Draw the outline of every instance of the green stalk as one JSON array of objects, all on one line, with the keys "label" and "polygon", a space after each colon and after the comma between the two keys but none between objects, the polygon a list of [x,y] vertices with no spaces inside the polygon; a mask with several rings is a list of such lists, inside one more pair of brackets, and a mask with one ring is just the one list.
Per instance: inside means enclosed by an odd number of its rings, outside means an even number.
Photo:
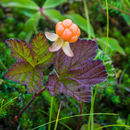
[{"label": "green stalk", "polygon": [[105,47],[104,58],[103,63],[105,61],[105,57],[107,52],[108,44],[109,40],[108,42],[109,34],[109,17],[108,4],[107,0],[105,0],[106,4],[106,8],[107,18],[107,42]]},{"label": "green stalk", "polygon": [[88,38],[90,39],[91,38],[90,27],[90,22],[89,18],[87,5],[86,0],[83,0],[84,6],[85,14],[87,21],[88,34]]},{"label": "green stalk", "polygon": [[[49,122],[51,122],[52,116],[53,104],[53,99],[55,98],[51,97],[51,102],[50,109],[49,118]],[[49,130],[51,130],[51,124],[49,124],[48,129]]]}]

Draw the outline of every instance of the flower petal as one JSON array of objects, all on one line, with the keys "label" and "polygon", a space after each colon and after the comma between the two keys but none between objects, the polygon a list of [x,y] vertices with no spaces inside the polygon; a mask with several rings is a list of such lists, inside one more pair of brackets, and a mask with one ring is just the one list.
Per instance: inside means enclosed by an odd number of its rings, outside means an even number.
[{"label": "flower petal", "polygon": [[69,57],[73,57],[74,55],[70,47],[69,42],[64,42],[64,45],[63,43],[62,48],[65,54]]},{"label": "flower petal", "polygon": [[62,46],[63,44],[63,40],[59,38],[52,44],[53,45],[49,47],[49,51],[52,52],[58,51]]},{"label": "flower petal", "polygon": [[58,37],[58,35],[54,33],[46,32],[45,33],[46,38],[50,40],[51,41],[55,41]]}]

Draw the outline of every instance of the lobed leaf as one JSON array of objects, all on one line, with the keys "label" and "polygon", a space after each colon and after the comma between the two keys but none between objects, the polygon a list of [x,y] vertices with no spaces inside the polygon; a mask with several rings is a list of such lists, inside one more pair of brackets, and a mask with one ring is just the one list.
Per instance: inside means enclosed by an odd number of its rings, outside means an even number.
[{"label": "lobed leaf", "polygon": [[19,83],[27,85],[28,90],[29,94],[31,92],[37,92],[41,89],[43,80],[43,72],[46,67],[52,64],[53,60],[54,60],[55,54],[52,55],[52,53],[48,52],[48,49],[49,45],[44,35],[40,32],[33,38],[30,44],[27,44],[25,41],[21,40],[21,41],[14,39],[10,39],[6,41],[9,45],[12,51],[12,56],[19,60],[5,73],[5,75],[10,80],[19,82]]},{"label": "lobed leaf", "polygon": [[39,71],[41,70],[37,67],[38,68],[33,68],[29,63],[25,62],[18,62],[14,64],[8,71],[8,72],[5,73],[5,76],[10,80],[19,82],[19,83],[27,85],[28,91],[30,93],[39,91],[41,89],[43,80],[43,76],[42,71]]},{"label": "lobed leaf", "polygon": [[5,41],[7,42],[5,43],[9,43],[7,44],[9,45],[11,50],[12,50],[12,56],[18,60],[19,61],[23,61],[27,62],[31,65],[34,66],[34,62],[32,52],[30,48],[29,47],[29,46],[25,41],[21,40],[20,41],[16,39],[10,39]]},{"label": "lobed leaf", "polygon": [[71,48],[74,53],[74,57],[72,58],[66,56],[63,52],[64,51],[58,51],[55,63],[55,66],[57,74],[52,74],[49,78],[47,83],[46,86],[51,94],[51,95],[55,95],[61,93],[68,94],[66,95],[72,96],[76,99],[81,101],[86,102],[90,101],[91,93],[91,86],[102,82],[106,79],[107,75],[106,69],[101,60],[94,60],[92,59],[96,56],[97,44],[95,41],[89,40],[80,40],[80,39],[75,43],[71,44]]}]

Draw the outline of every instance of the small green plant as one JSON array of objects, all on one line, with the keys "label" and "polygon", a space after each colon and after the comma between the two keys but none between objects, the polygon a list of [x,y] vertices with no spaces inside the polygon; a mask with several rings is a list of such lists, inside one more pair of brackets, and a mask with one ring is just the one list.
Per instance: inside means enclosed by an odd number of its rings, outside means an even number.
[{"label": "small green plant", "polygon": [[[52,49],[56,49],[57,53],[56,54],[48,51],[49,46],[48,42],[46,38],[52,39],[58,39],[62,38],[61,36],[54,38],[56,37],[52,36],[57,34],[52,34],[46,35],[46,37],[40,32],[31,40],[31,43],[29,44],[22,40],[21,41],[14,39],[10,39],[6,41],[10,47],[12,51],[12,55],[17,61],[5,74],[6,77],[11,80],[22,84],[26,84],[28,93],[35,93],[30,101],[20,113],[14,117],[18,120],[26,109],[27,109],[35,98],[41,93],[47,89],[50,93],[52,96],[62,93],[69,95],[67,96],[72,96],[76,99],[80,101],[87,102],[89,102],[91,98],[91,86],[102,82],[106,79],[107,75],[107,73],[103,64],[101,60],[94,60],[92,59],[96,56],[97,44],[95,41],[89,40],[80,39],[78,40],[69,47],[67,42],[63,42],[62,40],[59,41],[58,46],[62,44],[63,44],[64,48],[62,47],[63,51],[57,51],[61,48],[54,48]],[[51,65],[52,64],[54,64],[54,71],[51,75],[50,73],[48,80],[45,84],[45,88],[41,87],[43,86],[43,73],[45,69]],[[74,56],[68,57],[69,56],[70,56],[70,48],[72,49],[73,55]],[[66,37],[70,37],[67,33],[63,36]],[[64,20],[63,23],[66,22],[71,21],[69,20]],[[80,29],[76,30],[75,29],[76,28],[71,28],[75,30],[74,31],[74,33]],[[69,23],[65,23],[68,26]],[[65,54],[63,52],[64,50]]]},{"label": "small green plant", "polygon": [[[48,124],[48,130],[55,129],[68,129],[70,130],[75,129],[79,130],[80,129],[101,129],[105,128],[117,130],[129,129],[129,82],[130,84],[128,68],[130,64],[129,56],[130,52],[129,39],[130,37],[128,28],[129,22],[129,4],[128,0],[113,1],[101,0],[87,2],[86,0],[80,1],[54,0],[1,0],[0,3],[0,81],[0,129],[46,129]],[[56,31],[57,34],[54,34],[54,29],[57,22],[58,24]],[[69,23],[63,24],[64,19],[69,19]],[[78,27],[82,31],[76,31]],[[79,35],[84,39],[78,39]],[[8,45],[4,43],[5,39]]]}]

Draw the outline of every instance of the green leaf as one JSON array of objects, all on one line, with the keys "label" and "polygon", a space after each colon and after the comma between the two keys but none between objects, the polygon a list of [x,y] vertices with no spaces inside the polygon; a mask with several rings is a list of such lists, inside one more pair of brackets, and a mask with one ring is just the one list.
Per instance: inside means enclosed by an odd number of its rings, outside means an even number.
[{"label": "green leaf", "polygon": [[43,6],[43,8],[53,8],[60,5],[61,4],[65,3],[67,0],[46,0]]},{"label": "green leaf", "polygon": [[6,41],[10,47],[12,51],[12,56],[17,59],[19,60],[17,61],[24,61],[29,63],[30,65],[35,66],[34,63],[34,62],[31,50],[30,49],[26,42],[22,40],[21,41],[14,39],[10,39]]},{"label": "green leaf", "polygon": [[32,17],[27,20],[24,26],[24,31],[28,33],[30,32],[34,32],[36,27],[38,24],[40,17],[41,14],[38,12],[36,13],[32,16]]},{"label": "green leaf", "polygon": [[[81,127],[81,130],[88,130],[88,125],[87,124],[83,124]],[[94,127],[93,125],[94,129],[101,127],[101,125],[96,123],[94,123]],[[100,129],[102,130],[102,128]]]},{"label": "green leaf", "polygon": [[48,50],[49,46],[49,44],[45,36],[40,32],[32,39],[32,40],[30,45],[32,50],[33,50],[34,54],[33,54],[35,62],[36,60],[36,65],[42,64],[46,65],[53,60],[53,59],[55,55],[54,53],[50,53]]},{"label": "green leaf", "polygon": [[[110,51],[118,52],[123,55],[126,55],[122,47],[121,47],[116,39],[112,38],[109,37],[108,40],[108,49],[112,50]],[[105,37],[101,37],[103,38],[98,38],[99,45],[103,48],[102,49],[106,50],[105,49],[107,42],[107,38]]]},{"label": "green leaf", "polygon": [[8,72],[5,73],[5,76],[9,79],[13,81],[16,81],[22,84],[26,84],[28,88],[28,92],[30,93],[39,91],[41,89],[42,85],[43,76],[42,71],[41,71],[37,68],[34,69],[31,65],[26,62],[18,62],[12,66],[8,71]]},{"label": "green leaf", "polygon": [[62,15],[61,16],[60,12],[54,9],[46,9],[42,11],[44,12],[43,13],[50,18],[50,19],[56,23],[59,21],[62,21],[64,19]]},{"label": "green leaf", "polygon": [[86,24],[88,24],[87,20],[78,14],[68,14],[70,15],[65,15],[66,19],[67,18],[73,19],[71,20],[76,24],[83,30],[87,33],[90,33],[90,36],[93,38],[95,38],[95,36],[93,28],[91,24],[89,26],[90,31],[89,29],[90,32],[88,32],[88,25]]},{"label": "green leaf", "polygon": [[14,7],[25,8],[34,10],[38,10],[39,8],[37,4],[31,0],[3,0],[0,2],[3,6],[8,7]]}]

